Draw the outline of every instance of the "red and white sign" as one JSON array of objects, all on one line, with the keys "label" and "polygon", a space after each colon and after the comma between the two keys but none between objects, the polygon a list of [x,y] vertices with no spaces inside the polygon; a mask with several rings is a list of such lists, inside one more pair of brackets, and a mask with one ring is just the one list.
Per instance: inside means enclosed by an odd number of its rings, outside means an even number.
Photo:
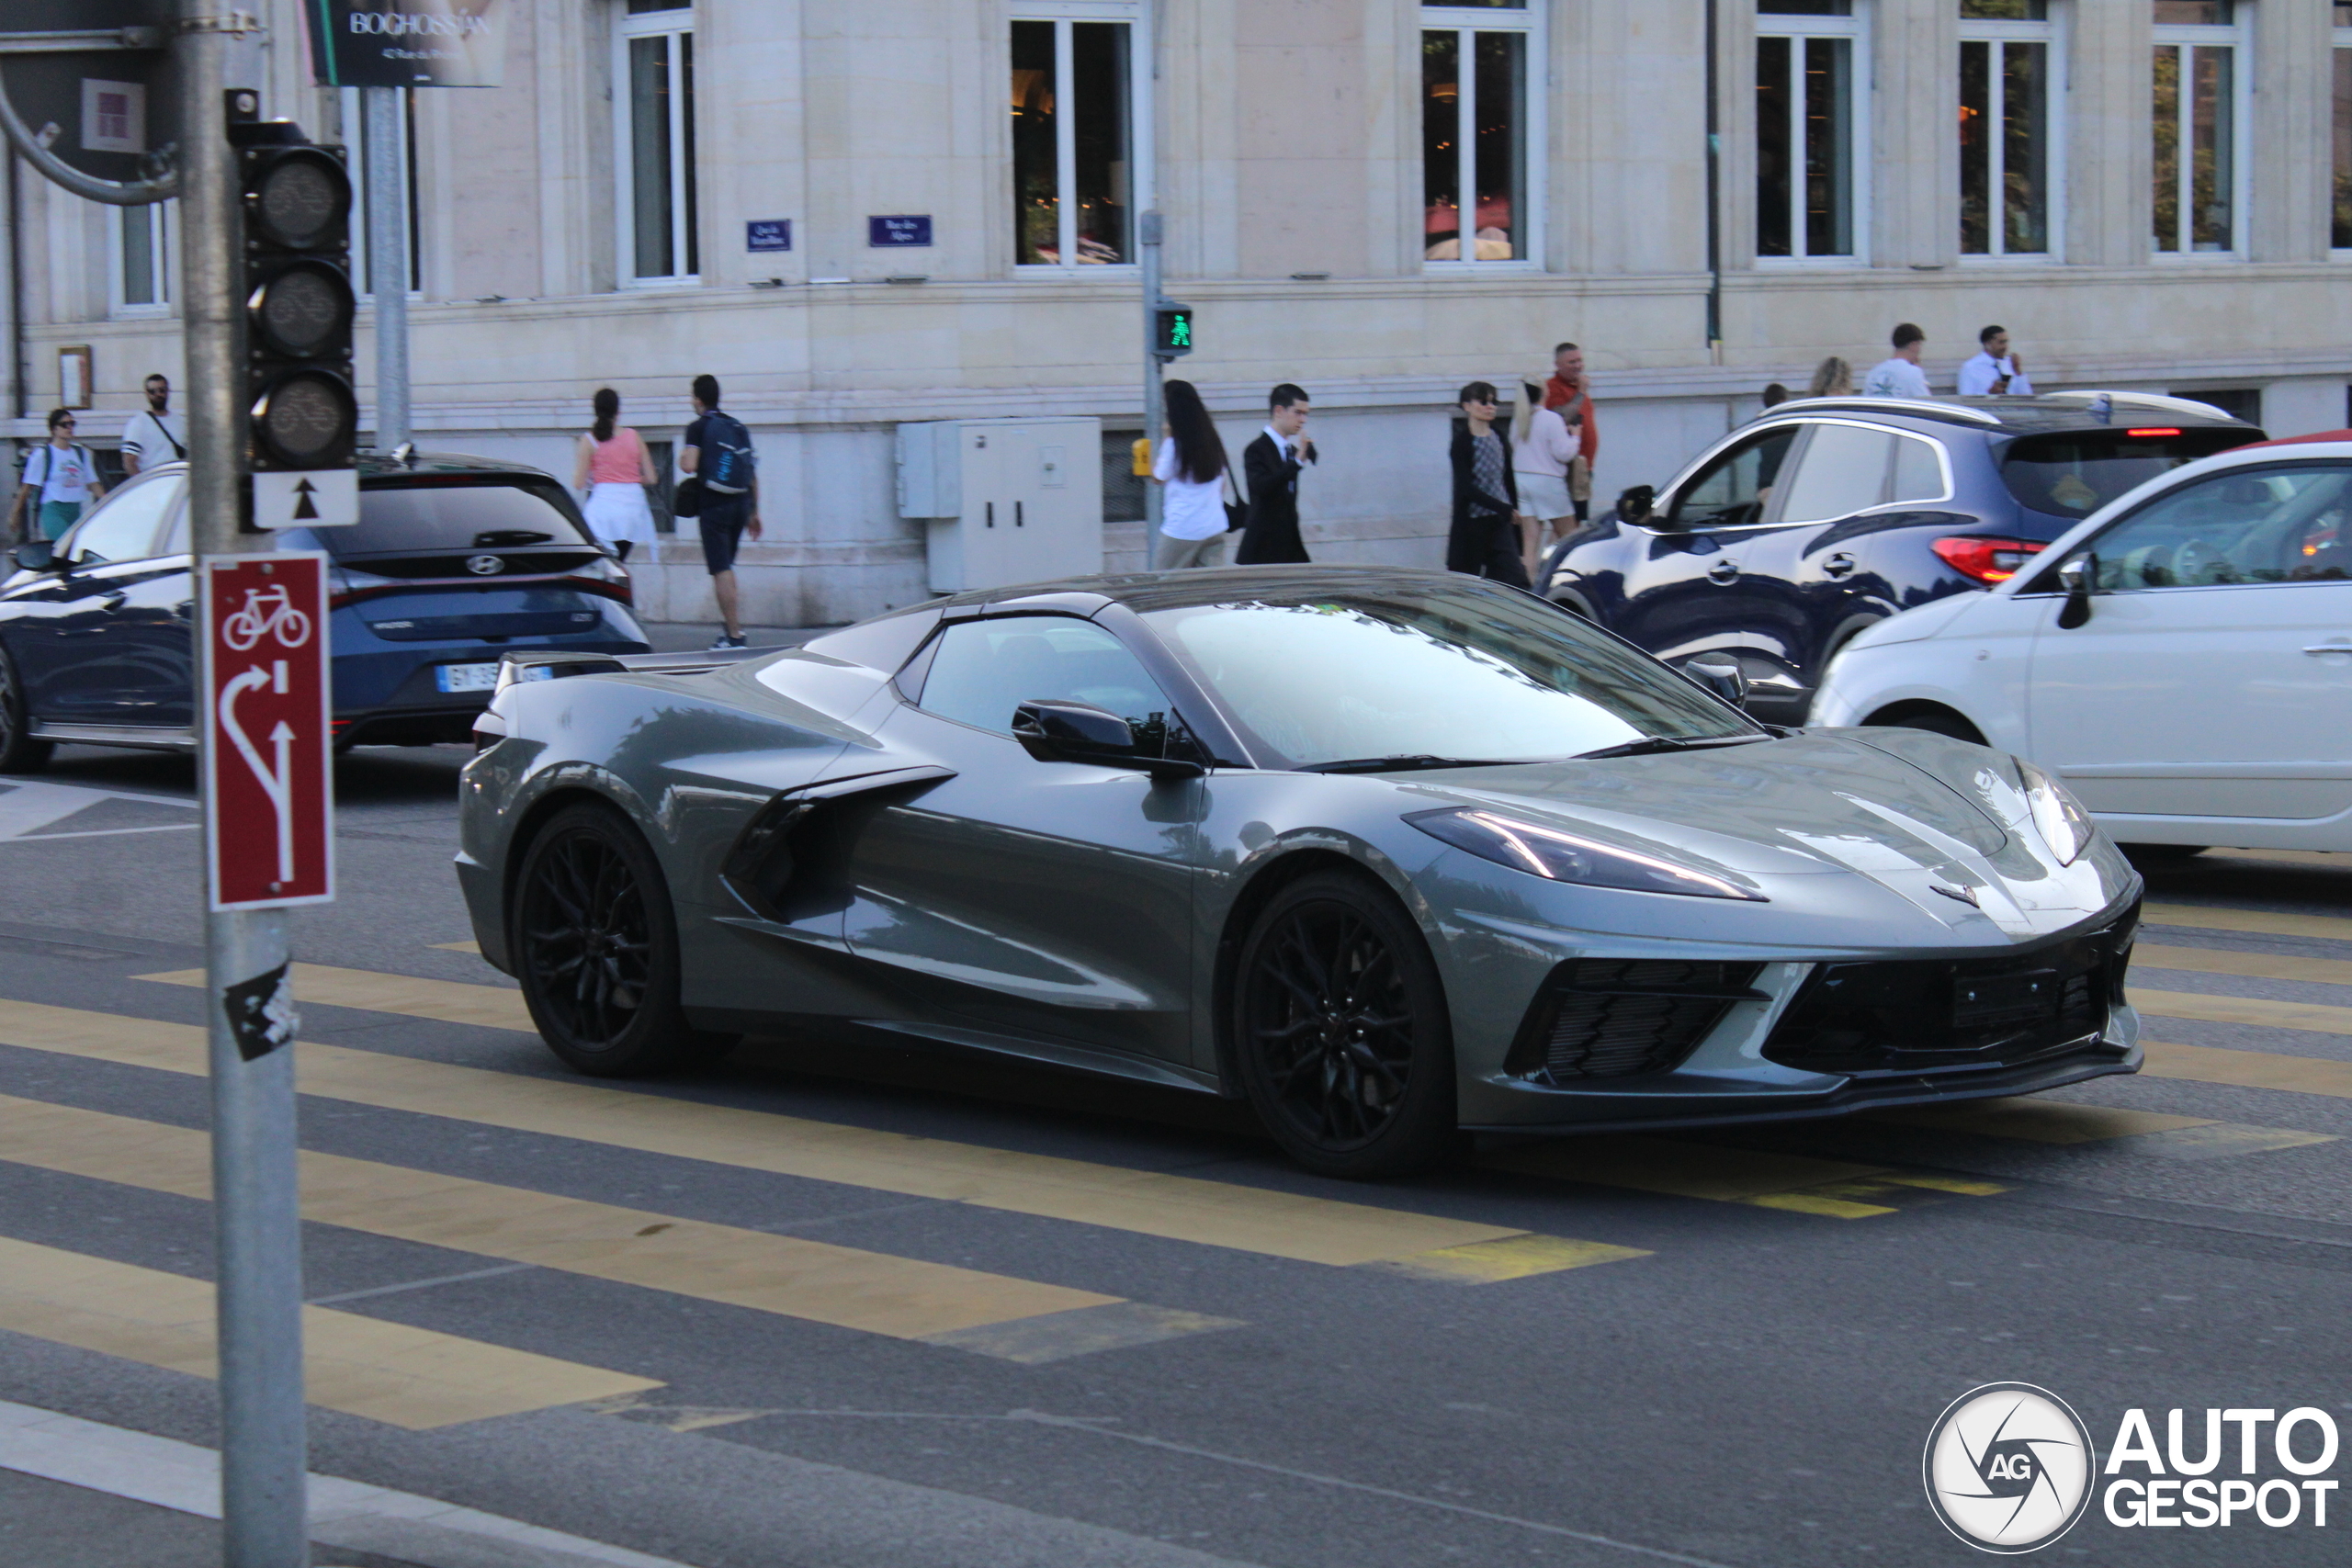
[{"label": "red and white sign", "polygon": [[326,558],[319,551],[205,557],[200,563],[204,786],[210,908],[226,910],[322,902],[334,897],[331,748]]}]

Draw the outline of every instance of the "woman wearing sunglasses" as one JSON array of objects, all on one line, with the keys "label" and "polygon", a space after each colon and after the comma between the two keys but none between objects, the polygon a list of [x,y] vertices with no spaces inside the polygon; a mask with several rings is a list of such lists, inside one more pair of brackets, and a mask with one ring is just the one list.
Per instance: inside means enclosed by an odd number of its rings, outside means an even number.
[{"label": "woman wearing sunglasses", "polygon": [[55,541],[78,520],[87,506],[107,493],[89,450],[72,442],[76,423],[73,412],[61,406],[48,415],[49,443],[34,450],[26,460],[20,487],[10,513],[11,536],[25,542],[36,536]]}]

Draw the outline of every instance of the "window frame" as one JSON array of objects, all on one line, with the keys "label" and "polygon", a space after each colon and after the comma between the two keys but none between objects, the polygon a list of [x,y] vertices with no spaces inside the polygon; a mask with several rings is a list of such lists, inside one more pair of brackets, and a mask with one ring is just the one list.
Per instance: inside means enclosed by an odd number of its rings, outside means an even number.
[{"label": "window frame", "polygon": [[[2216,469],[2168,486],[2074,546],[2061,562],[2054,562],[2047,589],[2037,583],[2031,592],[2056,592],[2055,568],[2102,553],[2100,547],[2165,502],[2207,484],[2243,479],[2259,479],[2275,474],[2345,468],[2342,458],[2278,459]],[[2341,590],[2352,588],[2352,581],[2325,578],[2305,578],[2225,583],[2196,582],[2092,588],[2096,595],[2157,592],[2169,593],[2225,590],[2332,587]]]},{"label": "window frame", "polygon": [[[133,207],[105,207],[107,237],[107,312],[110,318],[153,319],[172,317],[178,310],[178,292],[172,241],[177,230],[176,198]],[[129,260],[124,242],[124,226],[137,217],[147,222],[156,299],[130,301],[126,269]]]},{"label": "window frame", "polygon": [[[1142,74],[1150,67],[1138,0],[1019,0],[1002,12],[1000,21],[1006,62],[997,76],[1009,92],[1012,26],[1020,22],[1044,22],[1055,25],[1057,209],[1058,262],[1022,262],[1020,232],[1011,234],[1012,271],[1015,276],[1111,276],[1132,280],[1140,275],[1141,215],[1146,194],[1136,177],[1151,158],[1151,92]],[[1125,24],[1127,29],[1128,253],[1133,259],[1118,263],[1089,264],[1077,261],[1077,115],[1060,112],[1060,98],[1072,73],[1072,23]],[[1005,155],[1006,180],[1016,180],[1013,152],[1008,140]],[[1000,212],[1012,210],[1011,199],[1000,204]]]},{"label": "window frame", "polygon": [[[1465,236],[1457,224],[1457,258],[1451,260],[1427,258],[1426,197],[1415,201],[1416,249],[1422,270],[1432,276],[1488,276],[1497,272],[1540,273],[1548,271],[1548,109],[1551,82],[1548,54],[1548,0],[1530,0],[1523,6],[1465,6],[1423,5],[1418,9],[1408,77],[1418,103],[1421,51],[1427,32],[1453,31],[1457,38],[1456,184],[1457,210],[1469,191],[1473,227]],[[1524,255],[1484,261],[1476,258],[1475,128],[1476,108],[1475,36],[1478,33],[1517,33],[1523,38],[1526,123],[1520,135],[1527,212],[1513,217],[1525,230]],[[1426,157],[1415,160],[1415,171],[1426,187]],[[1465,238],[1472,255],[1459,254]]]},{"label": "window frame", "polygon": [[[1851,88],[1848,107],[1849,183],[1852,247],[1849,253],[1811,254],[1804,251],[1802,153],[1792,157],[1790,230],[1792,254],[1766,255],[1760,251],[1760,191],[1750,217],[1753,265],[1759,269],[1867,268],[1872,265],[1872,128],[1876,74],[1871,51],[1874,38],[1872,0],[1854,0],[1850,15],[1841,17],[1756,12],[1754,43],[1770,37],[1798,40],[1792,50],[1792,74],[1802,79],[1803,40],[1817,37],[1848,39]],[[1752,160],[1761,152],[1752,91],[1760,60],[1753,53],[1744,81],[1748,109],[1744,129]],[[1801,114],[1792,117],[1792,151],[1803,118]],[[1802,105],[1802,88],[1792,83],[1792,106]]]},{"label": "window frame", "polygon": [[[372,302],[366,164],[365,102],[360,87],[336,89],[345,133],[352,187],[350,223],[350,278],[356,301]],[[402,134],[398,151],[402,188],[407,201],[407,236],[410,254],[408,299],[420,302],[424,296],[424,251],[422,232],[424,215],[419,175],[418,107],[415,88],[401,89]]]},{"label": "window frame", "polygon": [[2347,52],[2352,52],[2352,26],[2333,26],[2331,31],[2329,142],[2330,148],[2328,198],[2325,217],[2330,230],[2329,259],[2340,261],[2352,260],[2352,248],[2334,244],[2335,220],[2336,201],[2336,182],[2339,177],[2352,177],[2352,158],[2339,170],[2335,158],[2338,148],[2346,138],[2352,138],[2352,123],[2339,123],[2339,105],[2335,102],[2334,87],[2336,69]]},{"label": "window frame", "polygon": [[[618,14],[613,31],[611,101],[613,105],[616,285],[621,290],[695,287],[702,284],[701,206],[695,164],[700,145],[691,131],[695,93],[676,39],[692,39],[696,34],[697,13],[690,0],[681,0],[672,9]],[[667,56],[670,82],[669,169],[671,184],[670,235],[674,260],[694,259],[694,268],[662,275],[639,275],[636,270],[636,170],[633,143],[634,116],[630,88],[630,44],[648,36],[672,39]]]},{"label": "window frame", "polygon": [[[2038,42],[2045,45],[2044,108],[2045,249],[2038,252],[2012,252],[2006,248],[2006,208],[1989,216],[1988,231],[1995,248],[1984,252],[1958,251],[1962,265],[2045,265],[2064,263],[2066,186],[2067,109],[2071,77],[2071,5],[2053,0],[2041,21],[1961,17],[1959,23],[1961,46],[1984,42],[1996,51],[2007,42]],[[1989,184],[1998,193],[2006,168],[2006,142],[1996,125],[1990,145]],[[2007,107],[1999,69],[1989,71],[1989,85],[1994,99]]]},{"label": "window frame", "polygon": [[[2231,23],[2217,25],[2156,24],[2152,27],[2151,49],[2229,48],[2232,51],[2230,118],[2231,243],[2220,250],[2199,251],[2193,248],[2193,160],[2186,137],[2176,133],[2176,241],[2188,240],[2179,250],[2156,249],[2153,229],[2153,187],[2149,255],[2158,265],[2214,265],[2246,260],[2253,172],[2251,144],[2255,32],[2252,5],[2239,0]],[[2184,132],[2188,127],[2189,70],[2179,72],[2178,123]],[[2152,56],[2148,84],[2152,158],[2155,126]]]}]

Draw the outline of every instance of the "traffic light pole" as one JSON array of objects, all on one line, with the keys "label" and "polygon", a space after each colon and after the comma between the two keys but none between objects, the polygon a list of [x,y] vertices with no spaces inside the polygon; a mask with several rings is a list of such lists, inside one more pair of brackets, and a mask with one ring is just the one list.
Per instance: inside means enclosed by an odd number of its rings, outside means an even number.
[{"label": "traffic light pole", "polygon": [[[1138,221],[1143,294],[1144,378],[1144,434],[1156,461],[1161,440],[1164,416],[1163,375],[1166,362],[1157,351],[1157,305],[1160,296],[1162,219],[1158,209],[1142,211]],[[1161,487],[1147,479],[1143,485],[1146,518],[1144,570],[1151,570],[1158,550],[1163,500]]]},{"label": "traffic light pole", "polygon": [[[230,1016],[232,994],[283,976],[289,956],[288,911],[272,909],[207,913],[207,1004],[217,1256],[219,1385],[222,1413],[221,1462],[224,1568],[307,1568],[306,1451],[293,1051],[276,1048],[247,1060]],[[226,132],[225,34],[210,0],[189,0],[179,40],[181,185],[189,505],[194,549],[199,558],[271,547],[271,537],[241,532],[245,415],[242,404],[241,220],[235,161]]]},{"label": "traffic light pole", "polygon": [[403,136],[401,88],[371,86],[359,89],[365,105],[363,142],[367,208],[367,242],[375,322],[376,381],[376,449],[390,452],[411,439],[410,362],[407,315],[407,213],[402,173]]}]

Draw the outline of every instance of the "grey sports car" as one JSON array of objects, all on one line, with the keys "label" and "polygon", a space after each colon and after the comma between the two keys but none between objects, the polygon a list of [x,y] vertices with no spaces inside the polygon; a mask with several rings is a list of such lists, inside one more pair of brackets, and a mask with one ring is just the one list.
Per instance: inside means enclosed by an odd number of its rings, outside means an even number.
[{"label": "grey sports car", "polygon": [[707,1059],[741,1037],[826,1021],[1247,1100],[1297,1160],[1339,1176],[1395,1174],[1439,1159],[1467,1129],[1561,1131],[1724,1123],[2035,1090],[2138,1067],[2137,1021],[2121,994],[2142,881],[2060,786],[2029,762],[1920,730],[1772,730],[1682,673],[1536,597],[1455,574],[1374,568],[1276,567],[1078,580],[947,597],[731,664],[541,652],[510,657],[463,779],[460,875],[484,956],[517,977],[548,1045],[582,1072],[638,1075]]}]

